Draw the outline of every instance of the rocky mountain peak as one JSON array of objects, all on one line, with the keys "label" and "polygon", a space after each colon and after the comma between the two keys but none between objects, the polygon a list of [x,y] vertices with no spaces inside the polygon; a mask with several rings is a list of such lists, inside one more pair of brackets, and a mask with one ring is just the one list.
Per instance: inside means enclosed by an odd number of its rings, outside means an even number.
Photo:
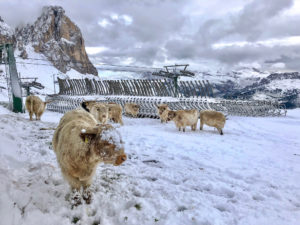
[{"label": "rocky mountain peak", "polygon": [[12,28],[6,24],[2,18],[0,16],[0,44],[9,43],[14,43],[15,38],[14,37],[14,33]]},{"label": "rocky mountain peak", "polygon": [[20,51],[24,53],[26,45],[32,45],[36,53],[41,53],[47,57],[49,61],[51,61],[55,67],[64,73],[71,69],[74,69],[84,74],[92,74],[97,75],[98,73],[96,68],[90,62],[85,49],[84,41],[80,29],[66,16],[63,8],[59,6],[48,6],[43,8],[41,16],[36,20],[34,24],[16,28],[17,45]]}]

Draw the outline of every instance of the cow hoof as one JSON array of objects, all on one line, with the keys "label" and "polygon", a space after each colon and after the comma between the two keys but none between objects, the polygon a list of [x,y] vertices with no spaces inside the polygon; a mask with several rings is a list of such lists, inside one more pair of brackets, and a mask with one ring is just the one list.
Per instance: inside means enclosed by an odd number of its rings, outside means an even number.
[{"label": "cow hoof", "polygon": [[71,195],[72,195],[71,198],[71,202],[72,208],[77,206],[81,204],[82,204],[81,197],[80,193],[78,191],[74,191]]},{"label": "cow hoof", "polygon": [[86,204],[90,204],[92,201],[92,194],[90,190],[85,190],[84,192],[83,190],[83,195],[82,196]]}]

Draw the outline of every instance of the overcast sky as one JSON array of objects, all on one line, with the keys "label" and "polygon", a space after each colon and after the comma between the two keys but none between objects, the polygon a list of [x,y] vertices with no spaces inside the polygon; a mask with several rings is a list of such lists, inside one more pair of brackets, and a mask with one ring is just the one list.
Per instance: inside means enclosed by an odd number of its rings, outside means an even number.
[{"label": "overcast sky", "polygon": [[180,63],[189,63],[193,69],[204,70],[215,67],[230,68],[241,65],[252,65],[263,69],[300,70],[300,0],[180,0],[87,0],[83,1],[65,0],[0,0],[0,16],[10,25],[14,27],[20,24],[33,23],[40,14],[43,6],[48,5],[60,5],[65,9],[66,13],[81,29],[90,56],[94,61],[118,64],[127,64],[160,67],[167,64]]}]

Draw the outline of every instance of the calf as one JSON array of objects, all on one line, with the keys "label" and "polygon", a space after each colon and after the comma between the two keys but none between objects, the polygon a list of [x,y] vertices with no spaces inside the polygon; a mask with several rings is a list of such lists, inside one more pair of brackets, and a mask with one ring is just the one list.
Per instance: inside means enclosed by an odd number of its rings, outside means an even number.
[{"label": "calf", "polygon": [[217,128],[217,129],[221,136],[222,134],[223,136],[223,130],[226,120],[226,119],[223,113],[211,110],[202,110],[204,111],[200,111],[200,130],[204,129],[203,128],[204,123],[205,124],[209,126]]},{"label": "calf", "polygon": [[167,124],[168,114],[170,110],[167,104],[161,104],[157,106],[158,112],[159,118],[160,116],[161,123],[166,122]]},{"label": "calf", "polygon": [[78,194],[82,186],[83,190],[82,197],[87,203],[91,203],[91,193],[89,189],[98,164],[102,162],[112,164],[116,166],[122,164],[126,159],[126,155],[124,152],[123,143],[120,135],[111,125],[105,124],[101,125],[97,123],[96,119],[89,113],[82,109],[77,109],[66,113],[61,119],[59,124],[55,131],[52,141],[53,148],[56,154],[58,162],[61,168],[62,173],[64,177],[69,183],[72,190],[75,195],[73,197],[74,205],[77,205],[81,203],[81,196]]},{"label": "calf", "polygon": [[169,121],[173,120],[174,121],[176,126],[179,130],[180,131],[182,127],[184,133],[185,131],[186,126],[191,126],[191,128],[194,132],[196,129],[196,128],[198,120],[198,111],[194,109],[192,110],[185,110],[171,111],[171,109],[168,113],[168,118],[167,120]]},{"label": "calf", "polygon": [[31,96],[27,96],[25,103],[27,111],[29,112],[30,119],[32,122],[33,118],[32,119],[33,114],[35,114],[36,120],[40,120],[41,117],[45,110],[46,104],[50,102],[50,101],[43,102],[38,96],[29,95]]},{"label": "calf", "polygon": [[134,117],[138,117],[137,116],[139,112],[140,106],[134,103],[126,103],[124,107],[125,113]]}]

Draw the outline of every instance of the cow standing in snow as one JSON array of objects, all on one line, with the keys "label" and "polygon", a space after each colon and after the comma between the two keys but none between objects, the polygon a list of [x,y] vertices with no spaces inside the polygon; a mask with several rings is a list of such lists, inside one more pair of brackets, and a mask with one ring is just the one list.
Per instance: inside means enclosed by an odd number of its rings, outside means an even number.
[{"label": "cow standing in snow", "polygon": [[205,124],[209,126],[217,128],[217,129],[221,136],[222,134],[223,136],[223,129],[225,125],[226,119],[223,113],[211,110],[202,110],[204,111],[200,111],[200,130],[203,130],[203,125]]},{"label": "cow standing in snow", "polygon": [[136,116],[138,115],[140,106],[134,103],[126,103],[124,106],[125,113],[134,117],[138,117]]},{"label": "cow standing in snow", "polygon": [[109,116],[108,111],[108,107],[107,109],[106,104],[97,102],[95,101],[86,101],[81,104],[84,109],[92,114],[98,122],[102,124],[106,124],[108,120]]},{"label": "cow standing in snow", "polygon": [[166,123],[167,123],[168,115],[168,114],[170,110],[170,109],[167,104],[159,104],[157,107],[159,118],[160,116],[161,123],[165,122]]},{"label": "cow standing in snow", "polygon": [[91,193],[89,187],[91,185],[93,176],[96,170],[98,164],[102,162],[112,164],[116,166],[121,164],[126,160],[126,156],[120,134],[110,125],[106,124],[98,124],[95,118],[89,113],[82,109],[77,109],[66,113],[61,119],[59,124],[55,131],[52,142],[55,153],[63,175],[70,185],[73,192],[73,205],[77,205],[81,203],[81,196],[79,192],[82,186],[83,190],[82,197],[88,205],[91,201]]},{"label": "cow standing in snow", "polygon": [[178,128],[180,132],[182,127],[184,133],[185,131],[186,126],[191,126],[192,131],[195,131],[197,126],[198,118],[198,111],[195,109],[191,110],[180,110],[174,111],[170,110],[168,113],[168,119],[166,120],[170,121],[172,120],[174,121],[177,128]]},{"label": "cow standing in snow", "polygon": [[50,102],[48,101],[44,102],[37,96],[29,95],[31,96],[27,96],[25,103],[27,111],[29,112],[30,119],[32,122],[33,118],[32,119],[33,114],[35,114],[36,120],[40,120],[41,117],[45,110],[47,102],[48,103]]},{"label": "cow standing in snow", "polygon": [[123,125],[122,116],[122,106],[120,104],[114,103],[109,103],[105,105],[108,109],[108,113],[109,119],[116,123],[118,123],[122,125]]}]

